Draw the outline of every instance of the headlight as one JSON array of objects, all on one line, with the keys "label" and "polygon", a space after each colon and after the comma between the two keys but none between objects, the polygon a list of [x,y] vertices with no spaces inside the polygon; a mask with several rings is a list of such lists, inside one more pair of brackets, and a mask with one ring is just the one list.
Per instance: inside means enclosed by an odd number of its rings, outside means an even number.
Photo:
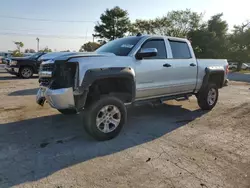
[{"label": "headlight", "polygon": [[42,63],[42,65],[47,64],[53,64],[54,62],[55,61],[51,59],[50,60],[46,60],[42,61],[41,65]]},{"label": "headlight", "polygon": [[11,60],[10,65],[17,65],[17,61],[12,61]]}]

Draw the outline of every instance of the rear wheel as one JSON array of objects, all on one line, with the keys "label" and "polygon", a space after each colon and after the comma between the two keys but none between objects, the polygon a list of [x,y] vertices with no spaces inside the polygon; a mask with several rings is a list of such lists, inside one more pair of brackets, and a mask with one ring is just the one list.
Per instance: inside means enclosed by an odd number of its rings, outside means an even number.
[{"label": "rear wheel", "polygon": [[58,109],[59,112],[65,115],[69,115],[76,114],[76,110],[74,109]]},{"label": "rear wheel", "polygon": [[27,79],[32,77],[33,75],[33,69],[30,67],[23,67],[21,68],[19,73],[21,77]]},{"label": "rear wheel", "polygon": [[94,138],[97,140],[101,141],[113,139],[115,137],[119,134],[122,128],[126,121],[127,117],[127,111],[125,106],[121,100],[115,97],[111,96],[105,96],[107,97],[103,97],[99,100],[89,105],[84,113],[84,127],[87,133],[88,133]]},{"label": "rear wheel", "polygon": [[199,92],[197,96],[198,103],[201,109],[204,110],[209,110],[213,109],[217,102],[219,94],[217,85],[213,83],[209,83],[206,88],[202,91]]}]

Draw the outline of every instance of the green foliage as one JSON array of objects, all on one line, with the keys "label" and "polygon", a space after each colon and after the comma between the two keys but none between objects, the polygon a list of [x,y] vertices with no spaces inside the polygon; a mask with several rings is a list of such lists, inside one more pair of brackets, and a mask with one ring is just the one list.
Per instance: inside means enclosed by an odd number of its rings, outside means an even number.
[{"label": "green foliage", "polygon": [[23,57],[23,53],[22,53],[18,50],[14,50],[13,53],[13,57]]},{"label": "green foliage", "polygon": [[48,52],[46,53],[51,52],[53,51],[47,47],[43,48],[45,49],[38,51],[41,52]]},{"label": "green foliage", "polygon": [[237,70],[239,71],[241,69],[242,63],[250,61],[250,22],[246,24],[242,24],[241,26],[235,26],[233,32],[229,37],[230,44],[229,53],[230,51],[229,56],[228,58],[233,61],[238,62],[238,66]]},{"label": "green foliage", "polygon": [[195,53],[198,58],[227,58],[228,56],[228,52],[229,44],[227,32],[228,30],[228,24],[223,20],[222,19],[223,14],[217,14],[217,15],[210,17],[212,18],[208,20],[208,22],[198,29],[194,29],[189,32],[188,34],[188,38],[192,41],[192,45],[194,49]]},{"label": "green foliage", "polygon": [[79,51],[82,52],[93,52],[94,51],[101,46],[99,43],[93,42],[87,42],[89,43],[84,43],[86,44],[82,45]]},{"label": "green foliage", "polygon": [[[184,10],[170,11],[164,16],[153,19],[146,20],[138,19],[133,23],[131,24],[128,17],[128,12],[117,7],[110,10],[108,9],[100,16],[101,22],[95,26],[96,35],[92,35],[95,37],[100,37],[104,44],[106,40],[111,40],[122,37],[126,35],[135,35],[139,33],[143,34],[162,35],[188,38],[191,42],[197,58],[224,58],[239,63],[238,70],[240,70],[242,62],[250,62],[250,22],[234,27],[232,34],[228,30],[228,25],[226,21],[222,19],[223,15],[222,13],[214,15],[207,21],[203,21],[203,14],[192,11],[188,9]],[[92,49],[90,44],[86,45],[84,50],[84,44],[80,49],[86,51],[91,51]]]},{"label": "green foliage", "polygon": [[100,17],[101,22],[98,22],[94,29],[96,33],[95,37],[96,36],[109,40],[115,40],[113,39],[124,37],[127,32],[128,32],[129,28],[130,22],[127,11],[120,8],[120,7],[117,6],[112,9],[107,9]]},{"label": "green foliage", "polygon": [[200,28],[202,24],[202,19],[203,15],[192,11],[188,9],[184,10],[176,11],[173,11],[169,12],[166,16],[160,17],[153,20],[137,20],[129,27],[130,35],[134,35],[138,33],[147,34],[152,34],[163,35],[179,37],[186,37],[189,31],[191,30]]},{"label": "green foliage", "polygon": [[24,48],[24,43],[23,42],[19,42],[15,41],[14,44],[16,45],[17,49],[19,52],[20,54],[20,50],[23,46]]},{"label": "green foliage", "polygon": [[35,50],[33,49],[25,49],[24,52],[27,53],[35,53]]}]

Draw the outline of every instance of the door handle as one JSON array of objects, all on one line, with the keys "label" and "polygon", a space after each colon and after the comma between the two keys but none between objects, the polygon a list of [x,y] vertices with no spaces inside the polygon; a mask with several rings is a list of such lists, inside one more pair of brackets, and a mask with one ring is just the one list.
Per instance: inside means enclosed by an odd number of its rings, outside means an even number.
[{"label": "door handle", "polygon": [[195,63],[191,63],[190,66],[195,67],[197,65]]},{"label": "door handle", "polygon": [[164,67],[171,67],[171,65],[167,63],[162,66]]}]

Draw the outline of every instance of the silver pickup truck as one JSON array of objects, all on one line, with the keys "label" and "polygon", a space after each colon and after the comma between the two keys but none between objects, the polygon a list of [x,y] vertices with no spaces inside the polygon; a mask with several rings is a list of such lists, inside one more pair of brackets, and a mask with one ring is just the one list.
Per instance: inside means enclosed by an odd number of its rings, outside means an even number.
[{"label": "silver pickup truck", "polygon": [[205,60],[196,59],[193,50],[189,41],[185,39],[161,36],[133,36],[131,37],[123,38],[112,41],[99,48],[96,52],[65,56],[61,56],[49,61],[42,62],[39,73],[39,78],[40,88],[37,94],[37,103],[43,105],[46,100],[53,107],[63,114],[81,113],[84,117],[82,122],[87,132],[97,140],[106,140],[114,138],[118,135],[126,121],[127,117],[127,112],[126,105],[130,105],[155,102],[161,102],[174,99],[188,99],[191,95],[195,95],[201,109],[206,110],[210,110],[216,105],[218,98],[218,89],[223,87],[227,79],[228,69],[228,65],[227,60],[203,59]]}]

